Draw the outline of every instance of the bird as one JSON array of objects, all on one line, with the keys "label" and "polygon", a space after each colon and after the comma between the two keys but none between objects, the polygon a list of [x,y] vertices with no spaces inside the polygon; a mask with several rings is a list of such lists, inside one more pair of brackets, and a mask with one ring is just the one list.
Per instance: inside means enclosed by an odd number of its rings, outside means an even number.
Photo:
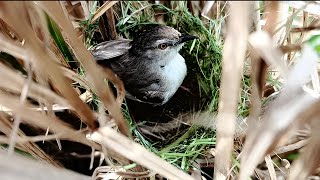
[{"label": "bird", "polygon": [[149,27],[142,30],[134,36],[132,40],[128,39],[120,39],[102,42],[98,44],[91,49],[91,53],[98,64],[112,69],[119,78],[124,82],[124,86],[126,90],[126,98],[143,103],[150,104],[154,106],[161,106],[168,102],[181,85],[187,73],[187,69],[185,60],[179,53],[180,50],[187,41],[198,39],[198,37],[196,36],[181,33],[177,30],[169,26],[161,25]]}]

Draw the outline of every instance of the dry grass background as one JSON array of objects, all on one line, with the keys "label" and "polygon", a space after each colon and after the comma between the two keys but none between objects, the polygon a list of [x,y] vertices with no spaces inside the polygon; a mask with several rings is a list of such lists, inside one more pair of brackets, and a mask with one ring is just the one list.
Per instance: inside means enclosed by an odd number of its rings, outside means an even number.
[{"label": "dry grass background", "polygon": [[[200,179],[196,171],[189,175],[151,152],[133,140],[128,125],[123,116],[120,108],[124,98],[124,88],[122,83],[113,72],[103,69],[97,65],[87,49],[89,44],[86,39],[91,33],[81,31],[79,19],[86,20],[92,24],[103,14],[112,15],[117,1],[106,1],[95,11],[94,1],[51,2],[45,1],[9,2],[1,1],[0,6],[0,50],[15,57],[25,70],[24,74],[4,61],[0,62],[0,102],[1,106],[0,117],[0,143],[8,145],[0,155],[0,174],[2,179],[90,179],[90,177],[73,173],[66,169],[56,168],[61,166],[37,146],[35,142],[55,139],[58,143],[64,139],[82,143],[102,152],[105,156],[117,160],[117,166],[97,168],[92,178],[123,177],[155,179],[157,174],[168,179]],[[256,2],[229,2],[229,14],[225,34],[219,107],[217,119],[217,145],[211,151],[215,158],[215,179],[245,179],[254,174],[259,179],[307,179],[320,174],[320,145],[319,96],[320,90],[318,72],[319,48],[319,4],[315,2],[279,2],[273,1],[262,5]],[[234,139],[241,78],[244,73],[251,74],[250,111],[247,121],[248,128],[244,144],[240,143],[240,148],[236,148]],[[72,56],[80,63],[86,73],[84,77],[70,70],[62,52],[59,51],[51,36],[47,24],[47,15],[60,27],[62,34],[72,52]],[[188,7],[191,12],[204,18],[219,18],[221,14],[221,2],[206,1],[194,2],[188,1]],[[57,117],[54,112],[68,108],[82,120],[87,126],[81,129],[75,129]],[[117,36],[114,16],[108,16],[105,32],[102,32],[104,39],[113,39]],[[36,136],[26,136],[19,126],[21,122],[46,131],[46,135]],[[88,99],[85,95],[95,93],[101,101],[99,112],[93,110],[85,103]],[[262,102],[266,88],[271,86],[275,90],[272,96],[274,100],[262,111]],[[292,164],[281,155],[298,149],[300,154]],[[282,83],[281,91],[271,84],[267,84],[268,70],[272,72],[272,77]],[[19,149],[43,162],[39,163],[16,155]],[[86,94],[80,94],[72,85],[74,81],[86,87]],[[117,97],[113,95],[109,86],[105,85],[105,79],[113,83],[117,89]],[[141,165],[129,170],[122,168],[133,162]],[[251,61],[249,69],[243,73],[244,65]],[[257,10],[263,10],[264,14],[261,19]],[[240,172],[234,171],[235,167],[240,167]],[[238,155],[235,160],[231,158],[234,154]],[[274,157],[280,160],[276,165]],[[297,15],[302,20],[296,21]],[[105,114],[104,109],[108,110],[108,115]],[[176,7],[181,2],[176,2]]]}]

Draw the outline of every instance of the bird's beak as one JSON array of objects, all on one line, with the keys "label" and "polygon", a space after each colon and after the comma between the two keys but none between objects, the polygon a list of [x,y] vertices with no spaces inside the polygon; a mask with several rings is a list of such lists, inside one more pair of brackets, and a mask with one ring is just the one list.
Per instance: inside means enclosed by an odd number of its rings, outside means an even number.
[{"label": "bird's beak", "polygon": [[185,34],[184,34],[181,36],[180,37],[178,41],[178,45],[179,44],[192,40],[197,39],[200,39],[196,36]]}]

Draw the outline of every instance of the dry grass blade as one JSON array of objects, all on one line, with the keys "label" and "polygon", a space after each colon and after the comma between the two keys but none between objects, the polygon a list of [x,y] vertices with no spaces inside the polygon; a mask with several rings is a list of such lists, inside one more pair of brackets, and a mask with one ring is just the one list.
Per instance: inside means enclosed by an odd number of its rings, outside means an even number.
[{"label": "dry grass blade", "polygon": [[124,168],[121,166],[101,166],[97,168],[96,168],[93,174],[92,179],[93,180],[99,180],[103,179],[107,180],[126,179],[151,179],[150,176],[154,176],[154,174],[152,174],[148,171],[140,172],[126,172]]},{"label": "dry grass blade", "polygon": [[91,135],[91,139],[101,143],[101,144],[109,149],[113,150],[117,152],[123,156],[131,160],[136,162],[141,165],[147,167],[152,170],[169,179],[178,180],[193,180],[194,178],[178,169],[169,163],[161,159],[161,158],[145,149],[140,145],[130,140],[109,127],[105,126],[106,127],[100,128]]},{"label": "dry grass blade", "polygon": [[251,28],[248,30],[252,30],[250,32],[256,31],[260,31],[261,29],[261,24],[259,22],[261,21],[260,16],[260,12],[259,3],[258,1],[254,1],[250,3],[250,12],[249,16],[251,20]]},{"label": "dry grass blade", "polygon": [[[34,142],[44,141],[55,140],[58,138],[60,140],[62,140],[63,134],[53,134],[51,135],[42,135],[30,137],[28,136],[23,136],[25,137],[19,136],[16,141],[18,143],[19,143]],[[0,136],[0,143],[4,143],[8,144],[9,143],[9,139],[5,136]],[[46,160],[46,162],[51,162],[48,160]],[[38,156],[33,156],[36,157]]]},{"label": "dry grass blade", "polygon": [[117,97],[116,102],[121,105],[125,97],[125,90],[123,82],[116,76],[115,76],[114,72],[111,71],[113,70],[107,69],[102,69],[102,73],[104,73],[106,77],[109,77],[109,81],[113,83],[113,85],[114,83],[117,89]]},{"label": "dry grass blade", "polygon": [[[18,136],[15,143],[17,143],[16,148],[21,150],[30,154],[34,157],[38,159],[40,159],[55,166],[61,166],[60,164],[55,161],[50,157],[41,149],[33,142],[24,141],[20,141],[20,139],[25,139],[25,135],[20,129],[16,132]],[[12,122],[9,120],[10,116],[2,112],[0,112],[0,132],[4,133],[7,136],[3,136],[3,138],[0,138],[0,142],[2,143],[9,144],[9,137],[12,131]]]},{"label": "dry grass blade", "polygon": [[318,3],[317,3],[310,1],[283,1],[283,3],[285,3],[292,7],[296,9],[300,9],[303,8],[303,10],[311,14],[320,15],[320,11],[319,10],[320,4]]},{"label": "dry grass blade", "polygon": [[[70,21],[66,19],[60,6],[58,2],[40,1],[42,2],[37,2],[58,24],[65,32],[68,36],[70,44],[79,60],[83,66],[86,72],[89,82],[92,82],[92,85],[91,85],[105,106],[116,121],[119,128],[120,132],[129,136],[128,124],[124,120],[120,110],[121,103],[116,103],[115,99],[111,91],[110,87],[105,85],[104,78],[109,79],[117,78],[113,72],[109,77],[106,77],[103,71],[102,67],[98,66],[92,56],[81,41],[77,38],[76,33]],[[116,87],[120,87],[122,85],[115,84]]]},{"label": "dry grass blade", "polygon": [[8,108],[12,109],[12,113],[15,115],[20,115],[23,121],[24,122],[30,124],[30,125],[38,127],[44,130],[46,130],[49,126],[51,132],[59,133],[63,135],[63,138],[67,139],[71,139],[74,141],[79,142],[84,144],[95,148],[96,149],[102,149],[98,145],[90,141],[86,138],[85,134],[81,133],[77,133],[74,129],[70,128],[66,123],[64,123],[57,118],[53,116],[48,116],[36,111],[32,111],[28,108],[25,107],[29,107],[33,106],[27,103],[23,106],[19,103],[19,98],[15,96],[9,95],[5,93],[0,91],[0,101]]},{"label": "dry grass blade", "polygon": [[320,160],[319,162],[320,156],[319,157],[320,151],[320,143],[319,135],[312,138],[311,139],[310,144],[305,148],[302,156],[296,161],[294,163],[290,172],[292,172],[289,177],[289,180],[296,180],[305,179],[313,173],[314,173],[315,169],[319,167]]},{"label": "dry grass blade", "polygon": [[260,115],[262,109],[261,108],[262,102],[261,104],[261,99],[263,92],[265,80],[264,79],[266,72],[266,65],[258,55],[254,50],[253,52],[253,48],[250,49],[252,73],[251,74],[251,84],[252,82],[251,89],[251,93],[250,100],[251,104],[250,113],[247,120],[248,122],[248,126],[251,127],[253,126]]},{"label": "dry grass blade", "polygon": [[0,43],[1,51],[6,52],[10,52],[11,55],[21,59],[27,59],[26,56],[25,50],[22,46],[22,45],[17,42],[12,41],[7,37],[6,37],[2,34],[0,34]]},{"label": "dry grass blade", "polygon": [[[249,38],[249,42],[253,47],[254,53],[256,53],[261,57],[262,57],[265,62],[269,65],[275,68],[277,68],[281,76],[285,79],[287,78],[288,73],[288,69],[286,64],[282,57],[283,55],[280,50],[275,47],[274,48],[273,42],[269,35],[265,32],[256,32],[251,34]],[[259,39],[259,41],[256,40]]]},{"label": "dry grass blade", "polygon": [[[0,8],[2,13],[0,14],[3,19],[11,24],[19,35],[25,39],[24,47],[25,47],[27,55],[30,59],[33,66],[37,72],[41,72],[41,74],[52,80],[54,85],[65,97],[70,103],[73,107],[77,107],[77,112],[80,116],[83,121],[92,129],[96,128],[95,118],[88,106],[84,104],[78,96],[75,90],[70,86],[71,82],[66,78],[58,67],[53,58],[46,53],[46,50],[36,36],[28,22],[28,15],[27,8],[33,5],[32,2],[25,2],[21,3],[13,2],[1,2]],[[16,13],[18,11],[26,16],[18,17]]]},{"label": "dry grass blade", "polygon": [[119,1],[108,1],[104,3],[95,13],[92,19],[91,23],[93,23],[108,10]]},{"label": "dry grass blade", "polygon": [[113,8],[111,8],[106,11],[105,16],[102,16],[102,17],[99,22],[99,29],[103,38],[105,41],[117,39],[118,37],[116,29],[116,26],[115,21]]},{"label": "dry grass blade", "polygon": [[[9,90],[15,93],[20,93],[21,89],[22,89],[25,78],[23,78],[21,74],[16,73],[12,70],[5,66],[1,64],[0,65],[0,78],[1,82],[0,87],[5,88],[3,89]],[[33,82],[31,83],[30,84],[30,88],[29,97],[36,99],[44,100],[48,100],[55,103],[68,107],[72,108],[70,109],[76,109],[71,107],[67,100],[66,100],[52,91],[47,88]]]},{"label": "dry grass blade", "polygon": [[[278,98],[269,104],[265,113],[262,117],[261,123],[256,125],[251,131],[246,140],[243,151],[243,155],[241,159],[241,166],[246,167],[241,169],[239,179],[242,180],[247,179],[248,176],[251,175],[254,169],[262,159],[264,155],[265,155],[272,151],[277,145],[282,143],[286,140],[286,136],[289,130],[299,124],[294,122],[302,119],[296,118],[300,112],[302,112],[312,106],[318,99],[314,97],[302,88],[306,83],[310,81],[310,72],[314,71],[316,67],[318,57],[311,47],[305,46],[300,60],[291,71],[288,76],[288,80]],[[281,117],[281,121],[279,121],[279,117]]]},{"label": "dry grass blade", "polygon": [[235,130],[237,105],[240,89],[240,83],[242,74],[243,62],[244,61],[247,43],[248,29],[248,7],[249,3],[232,2],[230,9],[231,13],[227,32],[227,36],[223,52],[222,79],[221,85],[217,129],[217,141],[215,165],[215,172],[214,176],[216,180],[222,179],[226,179],[230,166],[231,153],[233,149],[233,141]]},{"label": "dry grass blade", "polygon": [[305,146],[309,141],[308,139],[304,139],[306,140],[302,140],[297,142],[293,144],[288,145],[283,147],[279,147],[278,149],[274,150],[272,154],[271,155],[271,156],[280,154],[285,153],[299,149]]},{"label": "dry grass blade", "polygon": [[318,29],[320,29],[320,25],[316,26],[311,26],[303,27],[299,28],[301,27],[297,28],[293,28],[291,31],[292,33],[296,33],[301,32],[310,31]]},{"label": "dry grass blade", "polygon": [[269,155],[265,157],[265,161],[270,175],[270,179],[273,180],[277,180],[276,173],[273,165],[273,161],[271,159]]},{"label": "dry grass blade", "polygon": [[58,179],[79,180],[90,180],[91,178],[87,176],[81,175],[74,172],[59,168],[54,167],[47,164],[38,162],[33,160],[22,157],[16,156],[6,156],[6,154],[0,151],[0,169],[1,179],[20,180],[22,179],[27,180],[41,179],[54,180]]},{"label": "dry grass blade", "polygon": [[82,86],[88,90],[90,90],[90,84],[86,79],[82,77],[77,73],[70,69],[69,68],[61,67],[64,72],[64,75],[70,79],[71,79],[76,82],[77,82]]},{"label": "dry grass blade", "polygon": [[320,84],[318,71],[317,70],[313,72],[312,75],[312,85],[314,90],[318,93],[320,93]]},{"label": "dry grass blade", "polygon": [[[32,74],[31,65],[30,63],[26,63],[27,69],[26,67],[28,75],[26,80],[21,90],[20,100],[20,104],[23,105],[26,101],[28,94],[30,90],[30,86],[32,81]],[[12,155],[14,152],[15,143],[17,135],[21,121],[21,117],[20,116],[16,116],[14,122],[13,121],[13,126],[12,131],[10,137],[10,141],[8,150],[8,154]]]},{"label": "dry grass blade", "polygon": [[203,13],[201,15],[205,17],[207,17],[207,15],[210,10],[210,8],[211,10],[215,2],[213,1],[207,1],[204,6],[201,12]]},{"label": "dry grass blade", "polygon": [[[280,43],[280,45],[284,45],[283,44],[287,38],[290,38],[290,34],[291,28],[290,28],[292,25],[294,17],[296,17],[300,11],[305,10],[308,5],[313,2],[308,1],[310,2],[303,2],[303,6],[302,4],[299,8],[294,9],[290,16],[287,17],[287,23],[284,23],[284,19],[282,22],[283,23],[279,22],[279,23],[283,25],[278,25],[274,31],[274,33],[278,33],[280,31],[286,26],[286,30],[285,37],[283,39],[282,43]],[[281,5],[282,10],[284,8],[286,7],[284,6],[289,4],[285,1],[283,1],[281,2],[282,6]],[[277,42],[280,42],[278,39]],[[287,6],[287,8],[286,11],[288,8]],[[300,2],[302,2],[301,0]],[[279,35],[278,37],[280,37]]]},{"label": "dry grass blade", "polygon": [[[301,46],[299,45],[295,45],[289,44],[287,45],[283,45],[279,47],[282,53],[284,54],[289,53],[290,55],[290,52],[300,51],[301,50]],[[290,58],[286,58],[289,60],[290,60]]]},{"label": "dry grass blade", "polygon": [[[250,98],[251,104],[250,114],[248,118],[248,121],[249,127],[255,124],[255,123],[259,116],[261,112],[261,97],[262,97],[265,85],[265,80],[267,69],[267,65],[259,55],[254,51],[251,52],[251,57],[252,67],[253,71],[251,76],[252,88],[252,93]],[[267,19],[266,25],[264,28],[268,33],[271,37],[272,36],[276,26],[278,3],[279,2],[271,2],[271,4],[267,7],[266,12],[269,12],[269,15]]]},{"label": "dry grass blade", "polygon": [[90,14],[88,4],[86,1],[80,1],[80,5],[81,4],[84,15],[85,20],[86,19],[89,19]]},{"label": "dry grass blade", "polygon": [[[289,13],[288,10],[289,8],[287,4],[280,2],[278,2],[278,6],[275,13],[275,27],[269,27],[273,28],[272,34],[273,36],[273,41],[275,45],[280,46],[278,45],[283,45],[288,35],[292,25],[293,19],[290,19]],[[270,28],[269,30],[271,30]],[[276,30],[278,31],[275,31]]]},{"label": "dry grass blade", "polygon": [[278,21],[278,14],[277,12],[279,8],[279,2],[271,2],[269,6],[267,6],[265,12],[268,12],[268,15],[265,27],[264,26],[264,30],[268,32],[270,36],[273,36],[275,32],[274,32],[276,28]]},{"label": "dry grass blade", "polygon": [[314,173],[317,168],[319,167],[320,161],[320,123],[319,119],[318,119],[320,115],[319,112],[320,103],[318,102],[306,112],[299,116],[306,121],[312,119],[311,123],[312,131],[312,135],[307,145],[303,150],[302,148],[302,155],[294,162],[290,171],[289,180],[296,180],[305,179],[313,173]]},{"label": "dry grass blade", "polygon": [[[113,72],[109,69],[103,69],[103,73],[108,77],[110,77],[109,81],[117,85],[117,95],[116,102],[120,105],[123,101],[125,97],[125,91],[123,82],[118,78],[114,76],[113,77]],[[90,83],[84,78],[80,76],[80,75],[69,69],[64,67],[62,67],[63,72],[64,70],[64,75],[69,78],[77,82],[88,90],[90,90]]]}]

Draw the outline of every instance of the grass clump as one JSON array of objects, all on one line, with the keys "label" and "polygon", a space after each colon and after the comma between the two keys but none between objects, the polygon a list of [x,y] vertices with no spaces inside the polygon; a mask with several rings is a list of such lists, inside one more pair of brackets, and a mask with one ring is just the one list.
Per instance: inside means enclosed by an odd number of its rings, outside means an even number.
[{"label": "grass clump", "polygon": [[158,148],[157,143],[153,144],[149,141],[140,133],[136,127],[137,126],[132,119],[129,112],[129,108],[125,102],[123,107],[124,117],[128,120],[131,127],[132,134],[134,135],[136,141],[137,141],[149,150],[177,167],[185,171],[189,171],[192,166],[193,168],[193,163],[195,159],[202,155],[205,155],[205,151],[211,147],[216,144],[215,133],[210,129],[206,129],[195,126],[191,126],[182,136],[172,143],[162,148]]}]

